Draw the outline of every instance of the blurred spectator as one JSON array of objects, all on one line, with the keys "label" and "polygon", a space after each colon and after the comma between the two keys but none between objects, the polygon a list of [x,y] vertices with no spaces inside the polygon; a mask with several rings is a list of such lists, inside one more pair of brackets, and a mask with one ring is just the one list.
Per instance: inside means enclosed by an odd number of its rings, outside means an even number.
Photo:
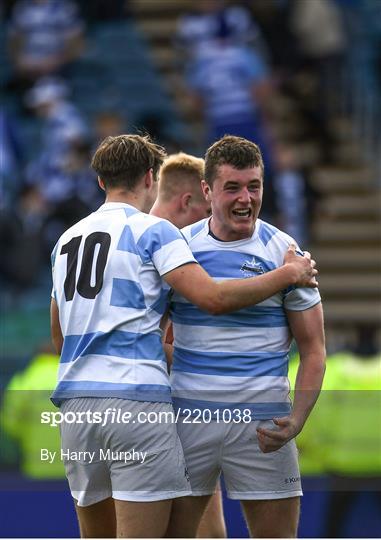
[{"label": "blurred spectator", "polygon": [[43,263],[43,246],[42,231],[48,208],[37,186],[28,186],[23,188],[16,204],[13,208],[2,209],[0,213],[0,250],[2,254],[0,261],[0,276],[5,285],[14,285],[17,291],[31,286],[36,283]]},{"label": "blurred spectator", "polygon": [[206,122],[207,132],[207,145],[227,134],[244,137],[257,143],[261,148],[267,172],[271,169],[271,158],[267,131],[268,127],[265,121],[265,112],[267,101],[271,93],[271,85],[268,70],[260,55],[247,47],[231,44],[228,39],[220,37],[204,51],[196,56],[195,60],[191,63],[187,79],[189,90],[194,92],[195,108],[203,110]]},{"label": "blurred spectator", "polygon": [[69,0],[20,0],[15,3],[12,11],[9,30],[9,50],[14,66],[14,79],[11,84],[13,90],[18,89],[22,91],[35,81],[42,76],[60,73],[71,62],[78,57],[82,49],[83,41],[83,24],[78,14],[77,5]]},{"label": "blurred spectator", "polygon": [[376,343],[376,335],[378,327],[365,325],[357,327],[357,341],[352,350],[333,355],[329,358],[330,374],[325,386],[328,395],[325,400],[326,407],[323,413],[321,432],[325,448],[323,463],[325,470],[331,474],[330,491],[325,536],[333,538],[343,536],[343,529],[351,511],[352,506],[360,492],[367,491],[373,492],[381,512],[381,352]]},{"label": "blurred spectator", "polygon": [[[16,440],[20,446],[21,462],[21,471],[28,478],[36,480],[51,479],[60,479],[65,477],[63,465],[60,456],[60,441],[58,428],[41,422],[41,412],[52,412],[56,410],[50,400],[50,394],[56,382],[59,363],[59,356],[55,355],[50,344],[43,344],[24,370],[15,374],[10,381],[5,389],[3,401],[1,405],[1,427],[8,435]],[[41,449],[47,449],[51,452],[56,452],[55,459],[51,462],[41,459]]]},{"label": "blurred spectator", "polygon": [[[42,78],[26,95],[26,102],[42,120],[42,143],[40,155],[28,166],[26,172],[26,180],[28,184],[38,185],[45,199],[50,203],[57,204],[75,197],[86,199],[85,205],[88,209],[94,203],[87,199],[90,190],[94,196],[97,190],[94,180],[87,163],[84,163],[83,152],[88,157],[89,150],[87,141],[88,135],[87,127],[77,108],[67,100],[69,90],[66,84],[58,78]],[[86,184],[86,191],[82,190]],[[79,219],[84,216],[80,213]]]},{"label": "blurred spectator", "polygon": [[310,237],[310,223],[312,222],[318,194],[310,185],[298,165],[296,153],[293,147],[289,144],[282,143],[278,142],[274,147],[274,151],[275,171],[273,180],[276,210],[276,225],[296,240],[302,248],[308,244]]},{"label": "blurred spectator", "polygon": [[333,0],[316,0],[309,2],[302,0],[294,0],[291,10],[291,28],[297,39],[302,70],[311,74],[316,80],[315,88],[312,92],[310,106],[305,111],[310,117],[310,121],[321,144],[324,159],[329,162],[333,160],[332,151],[333,136],[331,126],[333,118],[339,114],[341,108],[340,101],[343,95],[344,87],[344,64],[347,41],[342,16],[340,10]]},{"label": "blurred spectator", "polygon": [[217,34],[222,32],[224,36],[229,38],[233,43],[245,45],[254,41],[259,38],[259,30],[252,18],[250,13],[245,7],[236,5],[226,5],[226,0],[196,0],[194,11],[181,17],[178,23],[176,42],[185,57],[190,58],[201,51],[207,50],[210,45],[213,44]]},{"label": "blurred spectator", "polygon": [[10,205],[14,200],[20,190],[21,180],[20,176],[24,158],[21,140],[18,125],[14,117],[9,114],[3,107],[0,111],[0,203],[0,208]]},{"label": "blurred spectator", "polygon": [[[45,221],[44,228],[45,255],[47,261],[58,238],[64,231],[96,209],[103,203],[104,195],[98,184],[96,175],[89,165],[91,158],[91,148],[89,143],[78,143],[71,146],[63,158],[59,166],[46,171],[46,186],[43,177],[40,182],[40,186],[46,198],[50,197],[51,209]],[[56,183],[56,192],[52,190]]]},{"label": "blurred spectator", "polygon": [[43,120],[42,133],[42,151],[47,152],[55,156],[65,151],[70,144],[77,141],[82,140],[87,137],[88,133],[87,127],[79,111],[74,104],[68,101],[70,91],[68,86],[62,79],[55,77],[43,77],[36,83],[32,89],[28,91],[25,97],[25,102],[35,113],[39,117]]}]

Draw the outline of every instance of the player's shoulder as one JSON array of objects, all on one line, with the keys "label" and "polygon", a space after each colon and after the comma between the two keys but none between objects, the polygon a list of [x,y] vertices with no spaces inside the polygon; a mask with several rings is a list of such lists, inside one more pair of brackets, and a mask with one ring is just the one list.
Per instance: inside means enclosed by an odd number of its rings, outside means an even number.
[{"label": "player's shoulder", "polygon": [[177,237],[181,237],[179,229],[166,219],[141,212],[131,217],[129,224],[134,231],[137,238],[143,235],[146,236],[165,236],[168,234]]},{"label": "player's shoulder", "polygon": [[258,237],[260,241],[266,248],[270,249],[278,246],[282,248],[286,248],[292,243],[296,244],[295,240],[289,235],[268,222],[258,219]]},{"label": "player's shoulder", "polygon": [[189,243],[199,238],[204,236],[205,231],[207,231],[207,224],[209,218],[205,218],[197,222],[187,226],[181,229],[181,231],[188,242]]}]

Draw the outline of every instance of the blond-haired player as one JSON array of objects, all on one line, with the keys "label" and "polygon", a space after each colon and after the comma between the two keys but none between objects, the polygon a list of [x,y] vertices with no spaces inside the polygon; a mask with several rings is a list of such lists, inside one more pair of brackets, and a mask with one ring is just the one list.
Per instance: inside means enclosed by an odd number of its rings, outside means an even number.
[{"label": "blond-haired player", "polygon": [[[210,212],[210,203],[206,201],[201,189],[201,182],[204,178],[204,159],[181,152],[170,156],[165,161],[160,169],[159,180],[158,197],[150,213],[157,216],[168,220],[178,227],[182,228],[208,216]],[[226,538],[226,528],[224,520],[221,492],[217,491],[211,499],[205,511],[197,532],[197,538]],[[169,327],[164,346],[169,360],[171,362],[172,344],[172,327]]]}]

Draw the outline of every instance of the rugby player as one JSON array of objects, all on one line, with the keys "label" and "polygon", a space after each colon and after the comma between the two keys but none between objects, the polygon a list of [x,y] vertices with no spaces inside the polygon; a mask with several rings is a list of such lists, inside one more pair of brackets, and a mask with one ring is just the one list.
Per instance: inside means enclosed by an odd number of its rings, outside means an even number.
[{"label": "rugby player", "polygon": [[[295,255],[295,247],[285,248],[284,265],[259,277],[215,282],[197,263],[180,231],[167,221],[147,214],[156,199],[158,170],[165,156],[165,151],[148,138],[137,135],[120,135],[106,138],[96,151],[91,163],[106,194],[106,202],[99,209],[67,230],[59,239],[52,253],[53,285],[51,307],[51,324],[53,343],[61,356],[57,386],[51,397],[65,415],[68,411],[79,417],[90,410],[96,410],[104,419],[112,408],[135,420],[128,423],[63,423],[61,430],[62,451],[65,456],[73,449],[81,456],[99,453],[99,459],[92,460],[64,458],[64,463],[71,491],[74,498],[82,537],[162,537],[167,529],[172,499],[191,494],[181,446],[174,423],[142,423],[139,418],[172,411],[171,393],[159,326],[161,317],[166,310],[168,291],[172,289],[207,313],[218,315],[253,305],[294,284],[316,288],[314,261]],[[108,450],[126,455],[137,450],[148,459],[127,462],[100,459]]]},{"label": "rugby player", "polygon": [[[289,286],[256,305],[214,318],[180,295],[174,294],[171,313],[175,338],[171,384],[175,409],[181,412],[178,430],[183,447],[191,482],[192,496],[175,500],[167,535],[171,537],[194,537],[200,520],[222,472],[228,497],[240,500],[252,537],[295,537],[297,531],[301,485],[294,437],[300,432],[319,394],[324,374],[325,353],[322,306],[318,289]],[[243,138],[225,135],[208,149],[205,160],[205,179],[202,183],[204,194],[211,203],[212,216],[182,230],[198,263],[219,283],[226,279],[256,280],[270,274],[282,264],[284,251],[293,243],[293,239],[258,217],[262,201],[264,178],[263,160],[258,145]],[[293,335],[299,348],[300,360],[293,405],[289,400],[288,353]]]},{"label": "rugby player", "polygon": [[[201,189],[201,183],[204,178],[204,160],[185,153],[182,152],[169,156],[161,167],[159,175],[158,196],[149,214],[167,219],[177,227],[181,228],[198,221],[210,215],[211,208],[210,203],[205,198]],[[219,485],[217,490],[211,498],[201,519],[196,536],[200,538],[226,538],[226,528],[224,520],[222,497]],[[167,359],[170,366],[172,361],[173,341],[172,326],[167,329],[166,339],[163,345],[167,355]]]}]

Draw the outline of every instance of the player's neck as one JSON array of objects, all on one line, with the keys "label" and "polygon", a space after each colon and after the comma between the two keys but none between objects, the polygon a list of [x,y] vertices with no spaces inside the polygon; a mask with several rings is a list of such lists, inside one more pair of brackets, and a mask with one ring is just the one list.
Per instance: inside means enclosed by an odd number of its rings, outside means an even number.
[{"label": "player's neck", "polygon": [[175,217],[170,206],[158,200],[156,200],[150,212],[150,214],[161,218],[166,219],[171,222],[174,223],[175,219],[173,218]]},{"label": "player's neck", "polygon": [[144,207],[144,202],[143,198],[136,193],[131,191],[119,190],[109,190],[106,195],[105,203],[109,203],[112,202],[128,204],[142,211]]}]

